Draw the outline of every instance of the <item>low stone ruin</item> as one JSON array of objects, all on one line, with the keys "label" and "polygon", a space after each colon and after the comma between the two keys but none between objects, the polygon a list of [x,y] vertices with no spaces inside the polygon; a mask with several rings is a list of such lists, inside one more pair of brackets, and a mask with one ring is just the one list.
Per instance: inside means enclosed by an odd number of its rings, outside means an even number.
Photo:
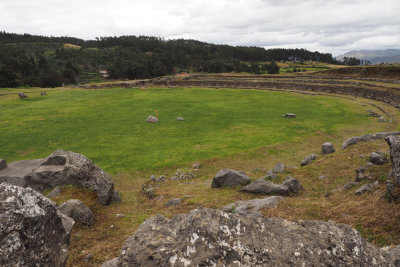
[{"label": "low stone ruin", "polygon": [[110,204],[114,193],[114,185],[109,174],[96,165],[90,160],[83,155],[69,151],[57,150],[44,159],[26,160],[9,163],[6,168],[0,171],[0,182],[5,182],[24,187],[30,187],[40,192],[52,189],[59,185],[77,184],[86,189],[90,189],[97,193],[99,203],[103,205]]},{"label": "low stone ruin", "polygon": [[371,134],[369,134],[361,136],[357,136],[349,138],[344,141],[342,145],[342,149],[346,149],[348,147],[356,144],[360,142],[370,142],[372,141],[384,139],[390,136],[396,135],[400,135],[400,131],[396,131],[394,132],[379,132]]},{"label": "low stone ruin", "polygon": [[106,267],[145,266],[393,266],[393,262],[398,258],[397,254],[391,256],[388,251],[382,250],[372,245],[362,238],[361,234],[349,226],[332,222],[314,221],[297,221],[293,222],[278,218],[267,218],[260,216],[239,215],[205,208],[193,210],[187,214],[176,215],[171,219],[158,215],[147,220],[138,228],[134,235],[126,240],[119,257],[107,262]]}]

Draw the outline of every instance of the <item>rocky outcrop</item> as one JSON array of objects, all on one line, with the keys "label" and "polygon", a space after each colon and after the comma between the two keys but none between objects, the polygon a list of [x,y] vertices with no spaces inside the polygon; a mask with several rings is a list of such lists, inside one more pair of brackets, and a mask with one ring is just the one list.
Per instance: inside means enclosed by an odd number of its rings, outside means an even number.
[{"label": "rocky outcrop", "polygon": [[0,184],[0,185],[0,266],[65,266],[67,261],[70,233],[73,223],[72,219],[65,218],[65,224],[69,229],[64,228],[63,217],[57,210],[53,202],[41,194],[30,188],[25,188],[5,183]]},{"label": "rocky outcrop", "polygon": [[250,180],[245,173],[241,171],[237,171],[229,169],[222,169],[217,173],[213,179],[211,187],[214,188],[229,187],[240,186],[248,184]]},{"label": "rocky outcrop", "polygon": [[390,157],[392,165],[392,175],[394,178],[393,182],[389,181],[387,183],[387,194],[390,201],[395,201],[396,203],[400,203],[400,136],[395,135],[397,136],[390,136],[385,139],[388,144],[390,147]]},{"label": "rocky outcrop", "polygon": [[332,143],[330,142],[324,142],[326,143],[322,144],[322,154],[327,154],[334,153],[335,151],[335,149]]},{"label": "rocky outcrop", "polygon": [[92,226],[93,226],[95,222],[95,218],[93,212],[81,201],[77,199],[71,199],[59,205],[58,209],[60,212],[72,218],[77,222],[85,225]]},{"label": "rocky outcrop", "polygon": [[9,163],[6,169],[0,170],[0,182],[6,182],[24,187],[30,187],[40,192],[51,189],[59,185],[76,184],[80,185],[86,189],[90,189],[97,193],[99,203],[103,205],[110,204],[114,191],[114,185],[109,174],[96,165],[90,160],[83,155],[69,151],[57,150],[44,159],[30,160],[26,160]]},{"label": "rocky outcrop", "polygon": [[282,200],[285,198],[278,196],[270,196],[272,197],[268,197],[261,199],[253,199],[245,201],[237,201],[221,208],[222,211],[229,212],[242,215],[249,215],[247,214],[256,215],[262,215],[259,213],[260,209],[267,208],[277,208],[277,204]]},{"label": "rocky outcrop", "polygon": [[159,215],[145,221],[132,236],[127,239],[123,247],[118,260],[114,260],[118,266],[389,266],[393,264],[387,252],[383,251],[367,242],[357,231],[348,226],[332,222],[314,221],[302,221],[292,222],[277,218],[267,218],[260,216],[243,216],[216,210],[201,208],[184,215],[177,215],[170,219]]},{"label": "rocky outcrop", "polygon": [[294,194],[298,194],[303,188],[299,181],[291,176],[289,174],[287,178],[282,184],[282,185],[288,187],[289,192]]},{"label": "rocky outcrop", "polygon": [[301,161],[301,166],[305,166],[309,164],[317,158],[319,156],[316,154],[310,154]]},{"label": "rocky outcrop", "polygon": [[397,132],[381,132],[359,136],[349,138],[343,142],[342,147],[342,149],[346,149],[348,147],[356,144],[360,142],[370,142],[372,141],[384,139],[388,137],[389,136],[396,135],[400,135],[400,131],[395,131]]}]

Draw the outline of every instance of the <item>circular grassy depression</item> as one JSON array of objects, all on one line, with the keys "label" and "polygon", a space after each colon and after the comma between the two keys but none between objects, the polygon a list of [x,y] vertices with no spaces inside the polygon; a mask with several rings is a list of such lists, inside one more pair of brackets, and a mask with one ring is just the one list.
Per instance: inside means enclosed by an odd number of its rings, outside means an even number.
[{"label": "circular grassy depression", "polygon": [[[365,116],[366,110],[358,102],[341,98],[303,95],[281,92],[229,89],[175,88],[173,89],[120,89],[88,90],[80,89],[53,91],[46,97],[41,97],[38,93],[25,100],[14,98],[0,99],[0,157],[11,161],[32,158],[44,157],[58,148],[82,153],[110,173],[125,172],[178,165],[194,161],[226,156],[277,143],[297,142],[307,136],[324,134],[335,135],[338,130],[345,128],[355,128],[372,123],[372,119]],[[158,109],[160,123],[149,123],[145,121],[148,115],[154,115]],[[293,119],[283,118],[282,114],[287,112],[294,113],[298,116]],[[177,121],[176,117],[184,117],[184,121]]]}]

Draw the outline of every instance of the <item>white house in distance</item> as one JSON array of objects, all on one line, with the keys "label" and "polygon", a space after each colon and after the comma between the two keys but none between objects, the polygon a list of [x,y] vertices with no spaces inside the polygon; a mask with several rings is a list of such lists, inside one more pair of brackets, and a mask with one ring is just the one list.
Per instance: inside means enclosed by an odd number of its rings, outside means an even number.
[{"label": "white house in distance", "polygon": [[108,71],[106,70],[99,70],[99,72],[103,78],[108,78],[109,76]]}]

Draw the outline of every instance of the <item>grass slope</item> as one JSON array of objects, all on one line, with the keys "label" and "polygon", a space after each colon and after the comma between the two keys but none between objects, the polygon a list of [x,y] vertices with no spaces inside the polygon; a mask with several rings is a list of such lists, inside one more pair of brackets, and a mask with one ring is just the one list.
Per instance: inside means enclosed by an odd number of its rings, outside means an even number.
[{"label": "grass slope", "polygon": [[[42,97],[37,93],[32,93],[28,99],[20,100],[14,95],[0,98],[0,145],[1,157],[11,161],[34,158],[44,157],[58,148],[75,151],[84,154],[110,173],[125,172],[181,165],[189,162],[227,156],[268,145],[280,143],[297,142],[306,136],[323,134],[334,135],[337,129],[350,126],[354,128],[370,123],[372,119],[366,117],[363,109],[350,100],[276,92],[248,90],[210,89],[161,89],[157,88],[148,90],[132,89],[86,90],[82,89],[51,91],[47,97]],[[154,124],[144,122],[147,116],[154,113],[159,110],[160,123]],[[297,113],[297,119],[285,119],[280,116],[287,112]],[[183,116],[185,121],[175,121],[178,116]]]}]

